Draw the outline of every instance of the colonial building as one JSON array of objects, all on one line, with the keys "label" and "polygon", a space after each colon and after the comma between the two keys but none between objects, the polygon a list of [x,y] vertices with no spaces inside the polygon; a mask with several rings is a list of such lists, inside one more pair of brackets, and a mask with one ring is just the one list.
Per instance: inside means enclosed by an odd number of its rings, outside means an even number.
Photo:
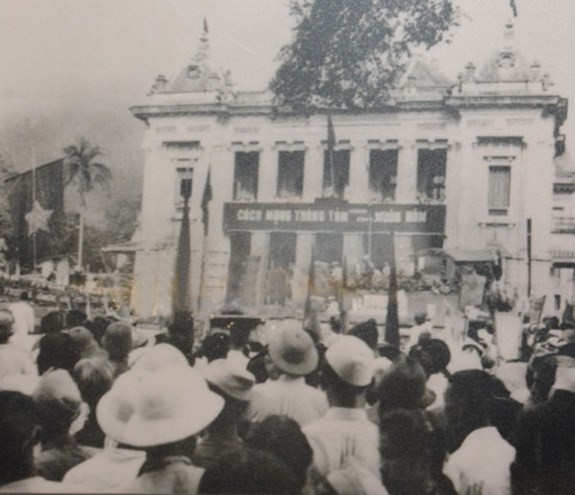
[{"label": "colonial building", "polygon": [[[471,62],[456,82],[449,81],[437,68],[416,59],[398,88],[378,111],[301,114],[275,104],[268,92],[235,92],[229,74],[216,74],[209,65],[207,32],[201,37],[199,51],[172,81],[160,75],[145,102],[132,108],[133,115],[146,122],[144,184],[139,247],[136,254],[133,304],[138,316],[170,312],[176,249],[183,209],[182,186],[191,187],[191,304],[205,312],[234,299],[247,306],[290,301],[298,307],[306,297],[310,259],[355,266],[368,260],[379,270],[388,262],[390,232],[394,233],[398,267],[405,272],[414,271],[414,254],[426,248],[442,248],[448,251],[482,251],[487,258],[499,253],[504,261],[504,283],[509,290],[524,293],[528,284],[527,223],[531,223],[531,277],[534,293],[556,293],[565,281],[573,278],[567,237],[557,232],[555,217],[562,217],[558,197],[571,204],[574,176],[564,169],[556,180],[557,162],[564,146],[560,129],[566,117],[566,100],[555,93],[551,80],[536,62],[528,63],[513,47],[510,26],[502,47],[478,71]],[[554,272],[553,268],[570,268],[567,275]],[[277,284],[288,284],[288,290],[277,290]],[[212,194],[207,194],[208,176]]]}]

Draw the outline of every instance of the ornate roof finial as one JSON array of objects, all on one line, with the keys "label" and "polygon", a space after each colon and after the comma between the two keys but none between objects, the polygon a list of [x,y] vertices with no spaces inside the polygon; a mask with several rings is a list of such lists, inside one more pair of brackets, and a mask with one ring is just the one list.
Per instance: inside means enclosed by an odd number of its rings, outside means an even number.
[{"label": "ornate roof finial", "polygon": [[504,42],[505,44],[504,49],[507,50],[512,50],[514,41],[514,37],[515,33],[514,26],[513,22],[509,19],[505,25],[504,36]]},{"label": "ornate roof finial", "polygon": [[200,39],[199,45],[196,54],[192,57],[191,62],[194,63],[198,63],[207,64],[209,53],[209,34],[208,25],[205,17],[203,20],[203,30]]}]

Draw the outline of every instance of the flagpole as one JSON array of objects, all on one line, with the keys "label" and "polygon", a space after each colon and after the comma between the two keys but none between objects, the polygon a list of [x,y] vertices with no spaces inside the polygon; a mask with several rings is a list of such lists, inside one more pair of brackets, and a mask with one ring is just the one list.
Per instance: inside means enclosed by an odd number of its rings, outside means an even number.
[{"label": "flagpole", "polygon": [[[32,156],[32,208],[35,209],[36,199],[36,149],[34,143],[32,142],[31,152]],[[33,272],[36,273],[37,263],[37,253],[36,230],[36,225],[34,225],[34,229],[32,233],[32,239],[33,261]]]},{"label": "flagpole", "polygon": [[335,134],[331,114],[328,114],[328,160],[330,172],[330,182],[332,194],[332,197],[335,197],[335,170],[334,158],[335,138]]},{"label": "flagpole", "polygon": [[200,272],[200,286],[198,291],[197,306],[198,312],[202,310],[202,306],[205,299],[204,289],[205,279],[207,253],[209,245],[209,211],[208,206],[213,197],[211,185],[211,167],[208,167],[208,170],[201,203],[203,231],[204,234],[202,248],[202,254]]}]

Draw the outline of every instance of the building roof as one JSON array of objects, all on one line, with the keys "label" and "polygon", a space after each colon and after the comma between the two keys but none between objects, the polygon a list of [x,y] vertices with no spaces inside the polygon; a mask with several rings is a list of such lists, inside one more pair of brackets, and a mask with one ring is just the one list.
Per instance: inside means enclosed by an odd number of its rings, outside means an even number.
[{"label": "building roof", "polygon": [[485,249],[477,250],[455,249],[449,250],[444,250],[445,254],[453,259],[456,263],[471,262],[493,262],[495,261],[493,252],[489,250]]},{"label": "building roof", "polygon": [[439,67],[434,63],[428,63],[419,57],[414,59],[404,76],[400,79],[399,87],[411,86],[419,89],[432,88],[447,88],[453,86],[454,82],[444,75]]},{"label": "building roof", "polygon": [[199,45],[197,50],[188,63],[176,76],[169,81],[162,75],[158,76],[152,90],[152,94],[159,93],[198,93],[231,90],[232,85],[229,71],[223,74],[213,71],[210,65],[209,44],[207,25],[204,21],[204,29],[199,41]]}]

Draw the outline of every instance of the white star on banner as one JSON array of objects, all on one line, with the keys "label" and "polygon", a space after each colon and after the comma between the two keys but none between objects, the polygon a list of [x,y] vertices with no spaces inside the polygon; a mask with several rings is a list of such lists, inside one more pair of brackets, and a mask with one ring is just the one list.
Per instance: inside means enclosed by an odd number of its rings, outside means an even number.
[{"label": "white star on banner", "polygon": [[48,220],[52,214],[53,210],[47,210],[43,209],[39,202],[36,200],[34,204],[33,208],[30,212],[25,215],[26,222],[28,223],[28,227],[29,235],[33,234],[39,230],[44,230],[48,232],[49,228],[47,224]]}]

